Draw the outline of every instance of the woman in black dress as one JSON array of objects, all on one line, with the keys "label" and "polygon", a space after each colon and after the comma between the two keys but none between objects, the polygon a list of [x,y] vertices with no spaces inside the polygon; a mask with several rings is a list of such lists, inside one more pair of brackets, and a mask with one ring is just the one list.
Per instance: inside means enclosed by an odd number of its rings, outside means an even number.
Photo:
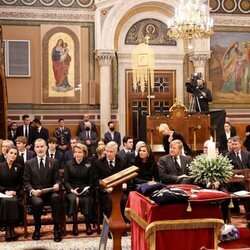
[{"label": "woman in black dress", "polygon": [[10,146],[6,151],[6,161],[0,164],[0,192],[3,194],[8,196],[8,198],[4,198],[4,197],[0,199],[0,220],[3,225],[5,225],[6,229],[5,240],[8,241],[15,240],[17,237],[14,230],[14,224],[18,221],[19,217],[21,195],[20,194],[22,189],[23,177],[23,167],[15,161],[19,152],[15,146]]},{"label": "woman in black dress", "polygon": [[134,187],[139,184],[145,183],[151,181],[159,181],[157,165],[154,159],[150,146],[145,144],[141,144],[143,145],[139,147],[138,154],[135,158],[133,165],[139,167],[138,175],[134,178],[132,180],[132,184]]},{"label": "woman in black dress", "polygon": [[[90,221],[92,217],[93,209],[93,195],[91,191],[91,180],[90,165],[87,161],[87,153],[88,151],[86,146],[80,143],[77,143],[73,150],[74,154],[74,159],[67,162],[65,166],[65,172],[64,170],[65,180],[65,187],[67,192],[66,197],[69,204],[69,208],[68,215],[73,217],[73,235],[78,235],[77,216],[79,209],[83,215],[84,214],[86,226],[86,232],[88,236],[93,233],[91,228]],[[80,194],[85,188],[86,190],[88,186],[90,188],[81,194]]]}]

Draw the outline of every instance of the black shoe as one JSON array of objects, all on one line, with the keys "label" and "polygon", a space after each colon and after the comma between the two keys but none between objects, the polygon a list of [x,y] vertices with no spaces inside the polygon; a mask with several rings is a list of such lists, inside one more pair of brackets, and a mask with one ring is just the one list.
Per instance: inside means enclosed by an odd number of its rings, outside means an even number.
[{"label": "black shoe", "polygon": [[33,241],[34,240],[40,240],[40,230],[36,229],[35,230],[32,236]]},{"label": "black shoe", "polygon": [[79,234],[78,230],[78,226],[74,226],[73,224],[73,228],[72,233],[75,237],[76,236]]},{"label": "black shoe", "polygon": [[61,234],[60,230],[55,230],[54,233],[54,241],[56,242],[60,242],[62,240],[61,235]]},{"label": "black shoe", "polygon": [[88,225],[87,223],[86,228],[86,234],[89,235],[93,234],[93,232],[89,223]]}]

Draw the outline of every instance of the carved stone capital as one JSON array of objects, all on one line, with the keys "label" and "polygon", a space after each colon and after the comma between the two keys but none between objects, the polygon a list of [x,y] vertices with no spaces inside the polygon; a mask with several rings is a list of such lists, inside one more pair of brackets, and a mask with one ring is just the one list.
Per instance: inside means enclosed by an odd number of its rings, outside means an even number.
[{"label": "carved stone capital", "polygon": [[207,61],[210,57],[210,52],[207,52],[203,53],[191,53],[189,56],[189,60],[193,62],[195,68],[196,67],[205,67],[206,60]]},{"label": "carved stone capital", "polygon": [[110,66],[113,58],[115,57],[115,50],[96,50],[95,52],[95,56],[99,63],[100,67],[105,66]]}]

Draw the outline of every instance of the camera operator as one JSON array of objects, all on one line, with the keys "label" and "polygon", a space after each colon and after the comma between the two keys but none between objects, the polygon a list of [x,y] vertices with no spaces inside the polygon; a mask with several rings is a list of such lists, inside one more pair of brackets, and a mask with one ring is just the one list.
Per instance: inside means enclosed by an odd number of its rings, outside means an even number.
[{"label": "camera operator", "polygon": [[193,101],[195,98],[195,110],[197,111],[204,112],[208,112],[209,110],[209,102],[213,101],[212,100],[212,95],[210,90],[205,86],[204,82],[201,78],[201,73],[196,73],[191,76],[191,81],[186,83],[186,87],[187,91],[188,92],[193,94]]}]

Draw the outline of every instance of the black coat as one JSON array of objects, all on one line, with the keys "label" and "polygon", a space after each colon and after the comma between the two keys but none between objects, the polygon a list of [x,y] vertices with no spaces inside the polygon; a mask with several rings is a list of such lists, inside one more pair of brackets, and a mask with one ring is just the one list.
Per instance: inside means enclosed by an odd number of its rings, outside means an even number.
[{"label": "black coat", "polygon": [[46,157],[45,167],[44,171],[44,175],[42,179],[39,168],[38,158],[36,157],[32,159],[27,161],[26,161],[24,169],[24,184],[28,191],[29,192],[33,189],[40,189],[52,187],[56,183],[60,184],[59,174],[58,167],[58,162],[56,159],[52,159],[48,157]]},{"label": "black coat", "polygon": [[159,176],[160,181],[167,184],[173,184],[177,183],[178,177],[179,176],[183,174],[184,174],[188,175],[189,173],[188,165],[192,160],[193,159],[189,156],[186,156],[180,155],[181,167],[182,172],[177,172],[174,162],[173,157],[169,156],[171,155],[168,155],[160,157],[159,161],[157,164],[158,168]]}]

